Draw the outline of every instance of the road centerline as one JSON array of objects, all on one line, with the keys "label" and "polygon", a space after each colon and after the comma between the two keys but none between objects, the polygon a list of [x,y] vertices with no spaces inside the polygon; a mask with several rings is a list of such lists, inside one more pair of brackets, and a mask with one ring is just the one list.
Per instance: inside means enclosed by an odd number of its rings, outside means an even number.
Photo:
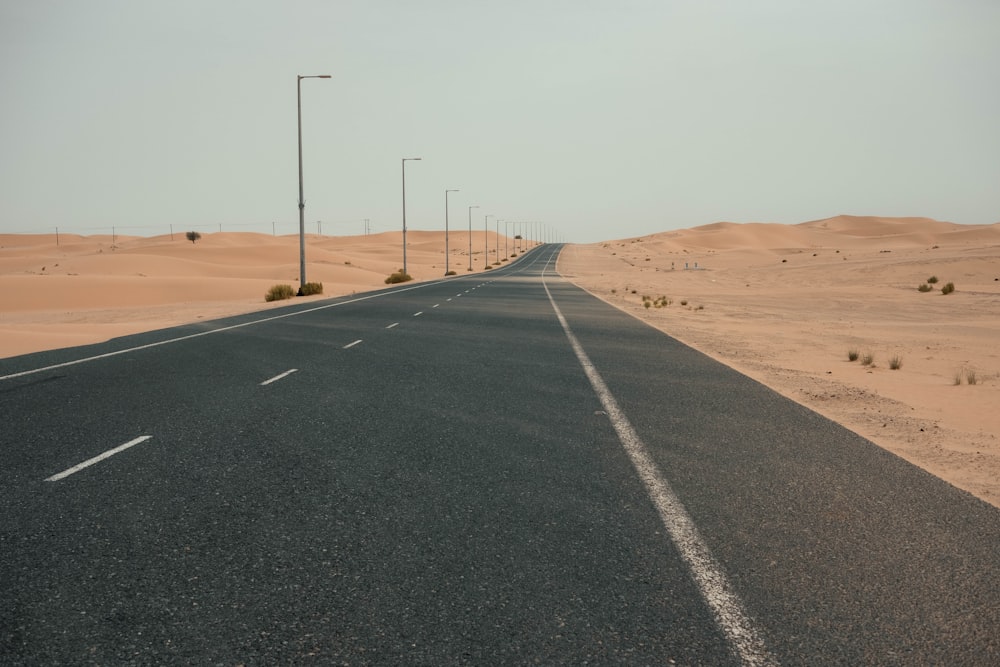
[{"label": "road centerline", "polygon": [[154,437],[150,435],[144,435],[136,438],[117,447],[113,448],[61,472],[46,478],[45,481],[52,482],[58,481],[123,451]]},{"label": "road centerline", "polygon": [[363,342],[363,340],[362,339],[358,339],[346,345],[344,345],[342,349],[348,349],[353,347]]},{"label": "road centerline", "polygon": [[278,375],[264,381],[260,383],[260,386],[265,386],[272,383],[280,380],[299,370],[293,368]]}]

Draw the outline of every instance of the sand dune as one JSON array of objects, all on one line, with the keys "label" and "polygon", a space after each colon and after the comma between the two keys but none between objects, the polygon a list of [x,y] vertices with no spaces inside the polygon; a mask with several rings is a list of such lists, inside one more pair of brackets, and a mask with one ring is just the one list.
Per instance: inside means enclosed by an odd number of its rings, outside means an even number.
[{"label": "sand dune", "polygon": [[[596,295],[844,425],[989,502],[1000,505],[1000,335],[1000,224],[967,227],[928,219],[841,216],[794,225],[718,223],[686,230],[565,249],[559,269]],[[874,366],[847,361],[850,349],[874,354]],[[673,302],[667,307],[644,307],[642,296],[667,297]],[[921,293],[916,288],[933,275],[940,281],[932,292]],[[953,281],[957,291],[945,297],[937,287]],[[903,362],[898,371],[888,368],[894,355]],[[976,385],[968,385],[968,371],[975,373]]]},{"label": "sand dune", "polygon": [[[1000,267],[1000,225],[965,226],[923,218],[840,216],[793,225],[724,222],[641,237],[565,248],[559,270],[594,294],[835,420],[956,485],[1000,507]],[[282,305],[264,303],[263,294],[276,282],[298,287],[298,237],[229,232],[205,235],[193,245],[181,234],[151,238],[59,235],[0,235],[0,357],[95,342],[116,336]],[[384,278],[402,265],[402,236],[396,232],[356,237],[307,236],[307,280],[323,282],[326,296],[385,287]],[[408,232],[408,270],[418,281],[444,276],[444,233],[416,231]],[[467,230],[450,234],[449,269],[467,274],[470,240]],[[484,271],[484,231],[471,235],[473,270]],[[851,349],[875,355],[871,367],[846,360]],[[645,308],[642,296],[670,298],[670,306]],[[933,275],[940,279],[933,292],[921,293],[916,288]],[[496,236],[489,233],[490,264],[496,262]],[[946,297],[937,288],[950,281],[958,288]],[[902,368],[889,369],[892,356],[901,358]]]}]

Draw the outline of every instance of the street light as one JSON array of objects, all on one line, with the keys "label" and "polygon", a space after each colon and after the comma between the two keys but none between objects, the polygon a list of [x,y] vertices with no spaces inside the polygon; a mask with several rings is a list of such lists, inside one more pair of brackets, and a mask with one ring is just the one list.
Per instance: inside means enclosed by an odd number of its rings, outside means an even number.
[{"label": "street light", "polygon": [[423,158],[417,157],[415,158],[403,158],[402,161],[402,233],[403,241],[403,274],[407,275],[406,230],[407,232],[406,221],[405,188],[405,161],[419,161]]},{"label": "street light", "polygon": [[473,271],[472,262],[472,232],[471,209],[480,207],[477,205],[471,205],[468,207],[469,233],[469,264],[468,271]]},{"label": "street light", "polygon": [[446,265],[445,276],[449,275],[449,232],[448,209],[448,196],[450,192],[458,192],[461,190],[455,189],[445,189],[446,208],[446,215],[445,254]]},{"label": "street light", "polygon": [[487,214],[484,218],[484,242],[485,246],[484,251],[484,270],[488,269],[490,264],[488,260],[488,217],[497,217],[493,214]]},{"label": "street light", "polygon": [[306,281],[305,257],[304,218],[303,172],[302,151],[301,93],[301,80],[305,78],[316,78],[329,79],[332,75],[297,75],[297,100],[298,122],[298,160],[299,182],[299,199],[298,203],[300,228],[300,284],[298,295],[303,296],[303,287]]}]

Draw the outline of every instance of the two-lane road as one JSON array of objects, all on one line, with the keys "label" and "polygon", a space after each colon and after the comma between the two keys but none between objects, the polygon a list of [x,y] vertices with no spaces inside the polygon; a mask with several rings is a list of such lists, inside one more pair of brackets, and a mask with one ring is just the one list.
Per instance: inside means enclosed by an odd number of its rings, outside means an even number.
[{"label": "two-lane road", "polygon": [[601,302],[561,279],[554,268],[559,246],[542,246],[504,269],[119,339],[106,344],[0,360],[0,664],[759,664],[997,664],[1000,660],[1000,512]]}]

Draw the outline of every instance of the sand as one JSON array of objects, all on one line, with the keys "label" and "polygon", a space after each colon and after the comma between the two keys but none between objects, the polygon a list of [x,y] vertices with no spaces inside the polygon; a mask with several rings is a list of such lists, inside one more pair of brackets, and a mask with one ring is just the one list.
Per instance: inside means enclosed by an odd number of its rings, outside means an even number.
[{"label": "sand", "polygon": [[[842,216],[795,225],[718,223],[692,229],[591,245],[566,247],[559,264],[560,271],[593,294],[848,428],[985,501],[1000,505],[1000,225],[962,226],[927,219]],[[847,360],[849,350],[873,354],[873,366]],[[670,306],[644,308],[642,296],[669,298]],[[933,291],[922,293],[916,289],[933,275],[939,279]],[[943,296],[939,287],[954,282],[955,292]],[[892,356],[901,359],[901,368],[890,369]]]},{"label": "sand", "polygon": [[[1000,505],[1000,225],[962,226],[928,219],[841,216],[797,225],[721,223],[642,237],[566,247],[558,266],[566,277],[603,299],[988,502]],[[289,304],[264,302],[263,295],[275,283],[298,287],[298,237],[229,232],[205,235],[193,245],[182,237],[86,237],[43,235],[0,235],[0,357],[103,341],[112,337]],[[384,278],[403,264],[400,233],[350,237],[307,236],[307,280],[325,283],[324,297],[385,287]],[[443,232],[409,231],[406,267],[416,280],[441,278],[445,269]],[[469,232],[451,232],[448,269],[469,273]],[[472,234],[472,269],[483,272],[484,232]],[[847,360],[849,349],[875,357],[872,366]],[[667,297],[670,305],[644,307],[642,297]],[[929,293],[916,290],[933,274],[940,280]],[[496,263],[494,234],[489,234],[490,264]],[[939,287],[954,282],[956,292],[943,296]],[[891,357],[901,359],[901,368],[890,369]]]}]

